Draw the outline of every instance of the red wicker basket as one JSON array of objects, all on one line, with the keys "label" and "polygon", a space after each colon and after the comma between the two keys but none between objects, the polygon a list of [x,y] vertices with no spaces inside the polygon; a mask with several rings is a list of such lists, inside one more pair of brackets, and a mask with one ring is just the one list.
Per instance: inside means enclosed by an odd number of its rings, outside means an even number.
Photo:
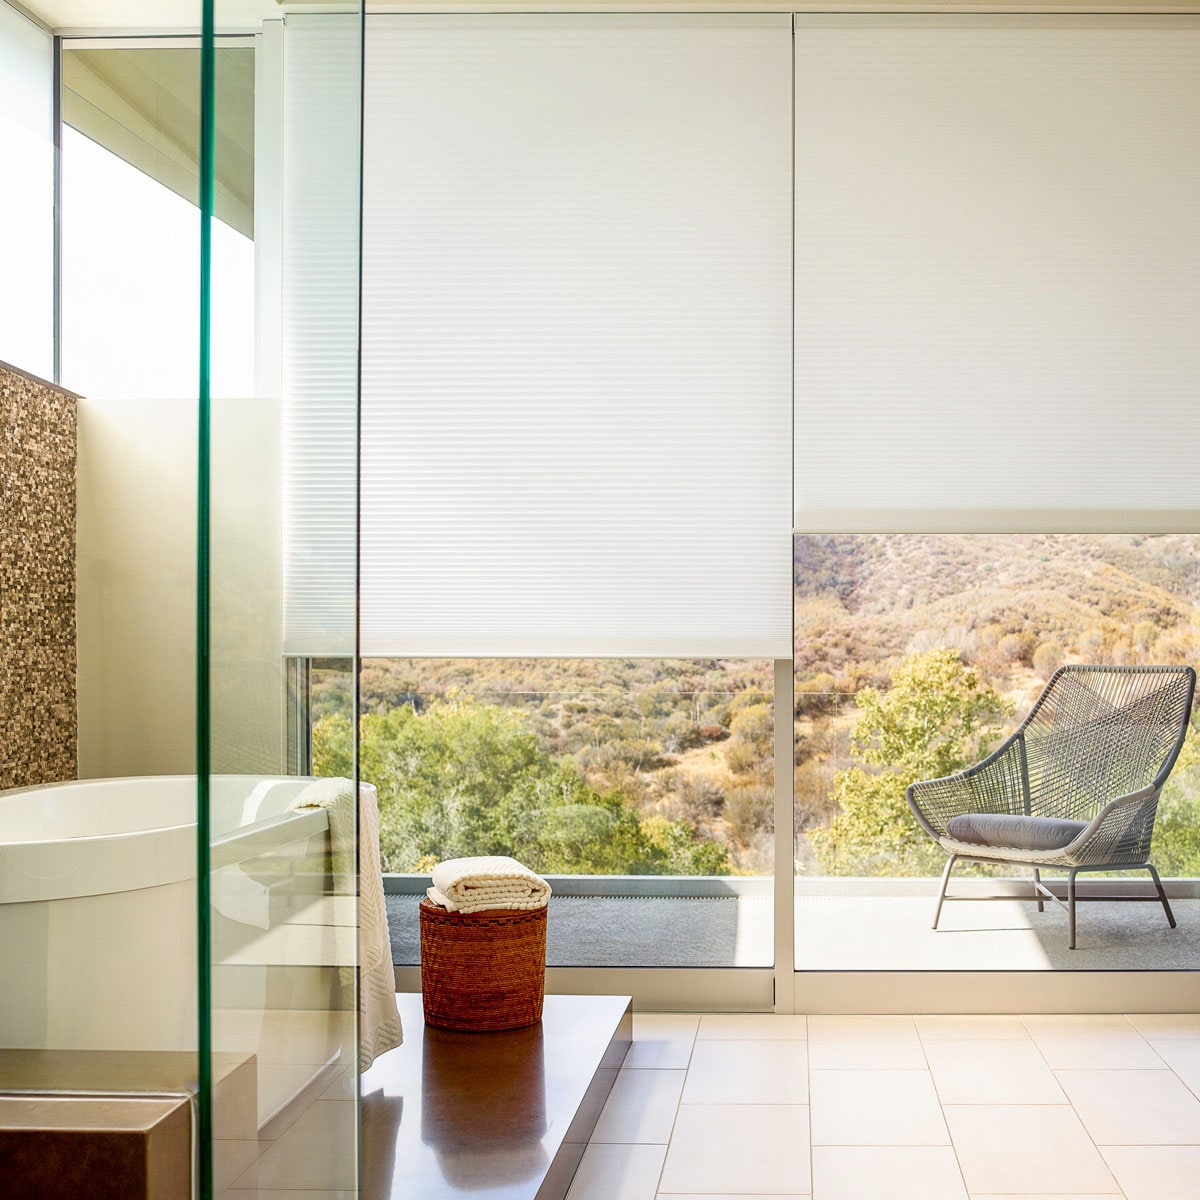
[{"label": "red wicker basket", "polygon": [[541,1021],[544,995],[547,907],[531,910],[497,910],[474,913],[449,912],[425,899],[420,902],[421,969],[425,1022],[438,1028],[466,1031],[493,1031],[526,1027]]}]

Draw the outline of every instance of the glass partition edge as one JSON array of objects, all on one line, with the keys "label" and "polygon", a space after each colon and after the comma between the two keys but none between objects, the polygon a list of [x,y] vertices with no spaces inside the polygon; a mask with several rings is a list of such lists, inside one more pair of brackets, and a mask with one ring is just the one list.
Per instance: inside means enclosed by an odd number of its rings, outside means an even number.
[{"label": "glass partition edge", "polygon": [[215,93],[214,0],[202,0],[201,82],[199,160],[200,254],[200,299],[199,344],[196,648],[197,882],[198,1084],[196,1132],[197,1197],[201,1200],[213,1200],[211,969],[210,875],[211,816],[210,807],[210,644],[209,621],[211,378],[211,295]]}]

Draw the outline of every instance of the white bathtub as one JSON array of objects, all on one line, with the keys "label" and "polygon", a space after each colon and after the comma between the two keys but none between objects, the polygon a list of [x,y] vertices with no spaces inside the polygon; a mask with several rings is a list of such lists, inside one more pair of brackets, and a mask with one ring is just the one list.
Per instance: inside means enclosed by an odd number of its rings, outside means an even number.
[{"label": "white bathtub", "polygon": [[[194,775],[83,781],[0,792],[0,1047],[79,1049],[192,1049],[196,1043],[196,781]],[[222,933],[216,944],[233,944],[229,930],[266,928],[271,919],[270,884],[259,883],[248,864],[283,859],[285,875],[288,854],[301,856],[327,839],[327,815],[321,810],[288,811],[291,803],[310,780],[292,777],[224,776],[213,779],[211,800],[214,891]],[[310,878],[307,885],[318,895],[324,881]]]}]

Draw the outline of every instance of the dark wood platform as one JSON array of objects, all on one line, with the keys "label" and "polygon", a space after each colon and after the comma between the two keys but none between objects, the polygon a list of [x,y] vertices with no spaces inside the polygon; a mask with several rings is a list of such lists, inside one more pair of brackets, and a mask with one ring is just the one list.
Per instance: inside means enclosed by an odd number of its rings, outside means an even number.
[{"label": "dark wood platform", "polygon": [[190,1101],[186,1097],[160,1098],[37,1096],[0,1097],[0,1194],[23,1200],[186,1200],[192,1189]]},{"label": "dark wood platform", "polygon": [[398,994],[405,1044],[381,1057],[361,1079],[362,1200],[445,1200],[469,1196],[476,1200],[563,1200],[633,1036],[629,997],[591,996],[546,996],[543,1022],[526,1029],[494,1033],[451,1032],[425,1027],[419,994]]}]

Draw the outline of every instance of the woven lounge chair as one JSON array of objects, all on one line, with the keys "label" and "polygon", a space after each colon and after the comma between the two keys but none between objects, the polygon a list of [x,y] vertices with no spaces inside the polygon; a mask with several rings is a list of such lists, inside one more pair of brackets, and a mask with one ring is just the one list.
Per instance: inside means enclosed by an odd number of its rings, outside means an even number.
[{"label": "woven lounge chair", "polygon": [[1058,669],[1014,734],[982,762],[945,778],[914,783],[905,794],[919,824],[950,856],[943,873],[933,923],[935,930],[946,898],[946,892],[952,870],[959,860],[1032,866],[1037,911],[1044,911],[1044,899],[1064,902],[1041,883],[1040,868],[1068,869],[1067,898],[1070,949],[1076,946],[1076,875],[1088,871],[1148,870],[1155,884],[1155,896],[1091,896],[1087,898],[1160,901],[1172,929],[1176,922],[1157,871],[1148,859],[1159,794],[1175,763],[1187,732],[1196,676],[1191,667],[1066,666]]}]

